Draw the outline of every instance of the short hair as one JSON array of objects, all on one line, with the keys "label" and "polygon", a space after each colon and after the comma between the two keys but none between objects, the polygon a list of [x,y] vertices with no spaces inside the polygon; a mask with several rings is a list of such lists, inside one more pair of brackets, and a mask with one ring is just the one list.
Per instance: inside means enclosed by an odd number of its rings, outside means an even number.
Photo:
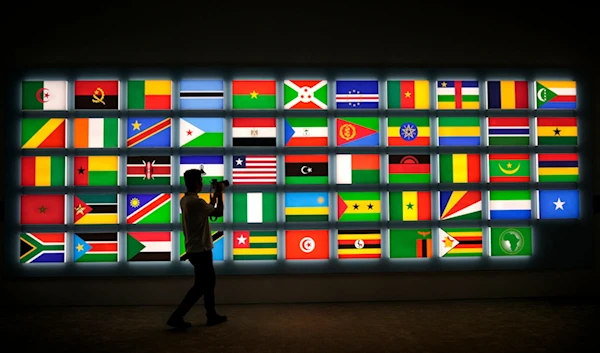
[{"label": "short hair", "polygon": [[202,176],[203,174],[201,170],[197,169],[190,169],[186,171],[185,171],[183,177],[184,175],[184,181],[185,185],[188,190],[193,190],[195,189],[198,182],[198,181],[202,182]]}]

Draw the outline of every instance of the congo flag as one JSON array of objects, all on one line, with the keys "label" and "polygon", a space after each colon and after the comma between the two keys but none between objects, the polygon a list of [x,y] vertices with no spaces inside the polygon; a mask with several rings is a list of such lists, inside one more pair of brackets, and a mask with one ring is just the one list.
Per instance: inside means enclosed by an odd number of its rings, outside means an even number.
[{"label": "congo flag", "polygon": [[127,148],[162,147],[171,147],[171,118],[159,118],[149,117],[147,118],[128,118],[127,139]]}]

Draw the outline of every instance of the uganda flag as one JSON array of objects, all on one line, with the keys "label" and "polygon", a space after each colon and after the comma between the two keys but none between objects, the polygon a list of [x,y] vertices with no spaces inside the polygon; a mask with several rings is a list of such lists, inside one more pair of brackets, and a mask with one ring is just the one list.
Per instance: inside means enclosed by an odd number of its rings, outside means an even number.
[{"label": "uganda flag", "polygon": [[431,258],[433,253],[433,246],[432,233],[431,229],[390,229],[390,258]]},{"label": "uganda flag", "polygon": [[73,211],[74,223],[77,225],[104,224],[118,224],[118,213],[117,194],[78,194],[73,196]]},{"label": "uganda flag", "polygon": [[336,129],[337,133],[336,140],[336,146],[353,147],[379,147],[379,119],[375,117],[359,117],[357,118],[336,118]]},{"label": "uganda flag", "polygon": [[381,258],[381,231],[376,229],[374,230],[338,230],[338,259],[358,259]]},{"label": "uganda flag", "polygon": [[530,159],[528,154],[489,154],[489,174],[490,182],[498,182],[513,183],[530,182]]},{"label": "uganda flag", "polygon": [[65,262],[65,233],[20,233],[20,263],[61,263]]},{"label": "uganda flag", "polygon": [[233,104],[233,109],[276,109],[276,80],[233,80],[232,84]]},{"label": "uganda flag", "polygon": [[578,154],[574,153],[558,153],[556,154],[538,154],[538,178],[539,182],[579,182]]},{"label": "uganda flag", "polygon": [[390,117],[388,120],[388,126],[387,130],[388,134],[388,146],[430,146],[430,125],[429,118],[425,117]]},{"label": "uganda flag", "polygon": [[390,192],[389,199],[390,221],[430,221],[432,217],[431,194],[429,191],[402,191],[400,192]]},{"label": "uganda flag", "polygon": [[74,106],[76,110],[119,110],[119,80],[113,80],[95,81],[87,80],[75,81],[75,104]]},{"label": "uganda flag", "polygon": [[277,236],[275,231],[233,231],[233,257],[234,261],[239,260],[277,260]]},{"label": "uganda flag", "polygon": [[74,262],[118,262],[118,233],[78,233],[73,236],[72,246]]},{"label": "uganda flag", "polygon": [[431,177],[430,155],[388,155],[388,160],[389,184],[406,184],[410,183],[425,184],[430,183]]},{"label": "uganda flag", "polygon": [[477,183],[481,182],[481,169],[480,154],[439,154],[440,168],[440,182],[445,183]]},{"label": "uganda flag", "polygon": [[285,184],[328,184],[328,155],[285,155]]},{"label": "uganda flag", "polygon": [[483,252],[482,239],[482,228],[445,228],[439,230],[440,253],[440,257],[454,257],[477,256],[482,256]]},{"label": "uganda flag", "polygon": [[46,186],[65,186],[66,174],[66,160],[65,156],[23,156],[21,159],[21,186],[35,186],[39,187]]},{"label": "uganda flag", "polygon": [[381,211],[380,192],[339,192],[337,198],[337,217],[340,222],[365,221],[380,221]]},{"label": "uganda flag", "polygon": [[554,118],[548,117],[538,117],[536,120],[537,127],[538,145],[569,145],[573,146],[578,144],[578,135],[577,118],[573,117],[558,117]]}]

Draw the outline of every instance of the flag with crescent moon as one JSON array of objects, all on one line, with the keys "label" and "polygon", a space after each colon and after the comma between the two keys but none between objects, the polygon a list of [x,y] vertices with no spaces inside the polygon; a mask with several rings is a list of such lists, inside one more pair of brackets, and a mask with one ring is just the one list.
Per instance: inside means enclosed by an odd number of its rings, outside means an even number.
[{"label": "flag with crescent moon", "polygon": [[329,242],[329,230],[286,230],[285,235],[285,256],[286,260],[316,260],[320,259],[325,260],[329,259],[329,253],[330,249]]},{"label": "flag with crescent moon", "polygon": [[531,178],[530,169],[530,158],[528,154],[489,154],[489,174],[490,182],[509,182],[513,183],[530,182]]},{"label": "flag with crescent moon", "polygon": [[22,86],[22,110],[51,111],[67,111],[67,81],[23,81]]}]

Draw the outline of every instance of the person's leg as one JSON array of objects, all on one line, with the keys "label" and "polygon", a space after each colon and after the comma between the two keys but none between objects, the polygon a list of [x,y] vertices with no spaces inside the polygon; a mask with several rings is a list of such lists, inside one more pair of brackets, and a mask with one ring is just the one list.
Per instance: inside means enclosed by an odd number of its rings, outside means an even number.
[{"label": "person's leg", "polygon": [[183,318],[198,300],[203,296],[204,283],[203,273],[205,272],[199,258],[196,254],[189,254],[189,260],[192,264],[194,268],[194,285],[190,288],[180,304],[173,313],[169,319],[168,323],[180,324],[183,322]]},{"label": "person's leg", "polygon": [[216,276],[213,263],[212,251],[207,252],[205,258],[203,258],[205,271],[203,293],[204,291],[204,304],[206,312],[207,320],[207,325],[211,326],[219,324],[227,321],[227,317],[217,314],[215,307],[215,297],[214,293],[216,282]]}]

